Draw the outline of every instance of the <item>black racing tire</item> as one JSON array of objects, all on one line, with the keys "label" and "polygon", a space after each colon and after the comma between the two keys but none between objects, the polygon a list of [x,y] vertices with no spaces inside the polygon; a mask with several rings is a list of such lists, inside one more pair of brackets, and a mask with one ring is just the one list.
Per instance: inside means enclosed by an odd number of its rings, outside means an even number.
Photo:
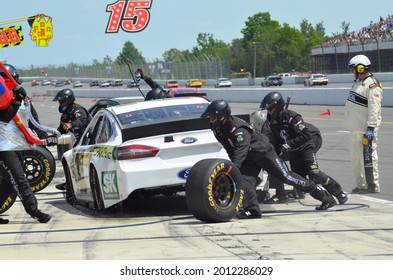
[{"label": "black racing tire", "polygon": [[223,159],[205,159],[196,163],[191,169],[185,185],[186,200],[188,208],[197,219],[208,223],[225,222],[230,221],[237,213],[243,201],[244,193],[244,189],[240,187],[241,185],[242,176],[239,170],[231,161]]},{"label": "black racing tire", "polygon": [[71,174],[67,164],[65,160],[62,161],[63,169],[65,174],[66,184],[66,201],[71,204],[76,204],[77,202],[77,200],[73,186]]},{"label": "black racing tire", "polygon": [[5,195],[1,193],[1,189],[3,189],[2,183],[0,181],[0,214],[4,213],[5,212],[10,209],[16,200],[17,195],[16,191],[14,191],[10,194],[9,195]]},{"label": "black racing tire", "polygon": [[46,147],[42,146],[36,146],[31,150],[26,150],[22,151],[23,161],[23,167],[25,175],[31,187],[33,192],[38,192],[46,188],[54,178],[56,171],[56,165],[55,160],[52,154]]},{"label": "black racing tire", "polygon": [[100,212],[105,212],[105,208],[99,180],[98,174],[94,166],[91,165],[90,168],[89,176],[91,191],[93,197],[94,203],[94,209]]}]

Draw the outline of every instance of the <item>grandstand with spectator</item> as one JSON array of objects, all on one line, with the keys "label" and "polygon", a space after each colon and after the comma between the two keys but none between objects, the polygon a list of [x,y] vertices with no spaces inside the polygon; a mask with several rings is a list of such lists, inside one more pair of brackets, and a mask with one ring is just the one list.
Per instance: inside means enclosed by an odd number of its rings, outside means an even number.
[{"label": "grandstand with spectator", "polygon": [[363,54],[369,57],[373,62],[373,72],[387,72],[393,71],[393,15],[388,15],[385,19],[381,16],[377,22],[370,21],[369,24],[358,31],[353,31],[344,36],[332,38],[320,45],[312,48],[311,53],[313,57],[312,68],[315,71],[321,71],[327,73],[348,73],[347,62],[354,54]]}]

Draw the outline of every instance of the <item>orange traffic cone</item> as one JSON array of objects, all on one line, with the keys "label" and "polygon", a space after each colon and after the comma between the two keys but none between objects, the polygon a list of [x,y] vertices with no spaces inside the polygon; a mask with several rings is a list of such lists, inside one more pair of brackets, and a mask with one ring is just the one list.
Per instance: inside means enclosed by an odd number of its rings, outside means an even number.
[{"label": "orange traffic cone", "polygon": [[319,114],[322,115],[330,115],[330,111],[331,110],[327,109],[323,111]]}]

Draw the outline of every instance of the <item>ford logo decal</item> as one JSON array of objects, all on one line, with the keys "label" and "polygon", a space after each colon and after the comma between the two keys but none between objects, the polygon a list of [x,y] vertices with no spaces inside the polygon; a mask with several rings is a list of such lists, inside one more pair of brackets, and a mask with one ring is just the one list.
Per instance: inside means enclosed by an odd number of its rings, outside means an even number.
[{"label": "ford logo decal", "polygon": [[182,179],[187,180],[191,168],[186,168],[188,169],[184,169],[179,172],[178,171],[177,177],[178,175],[178,178]]},{"label": "ford logo decal", "polygon": [[190,144],[194,143],[198,141],[198,139],[192,137],[188,137],[183,139],[182,138],[181,143],[186,144]]}]

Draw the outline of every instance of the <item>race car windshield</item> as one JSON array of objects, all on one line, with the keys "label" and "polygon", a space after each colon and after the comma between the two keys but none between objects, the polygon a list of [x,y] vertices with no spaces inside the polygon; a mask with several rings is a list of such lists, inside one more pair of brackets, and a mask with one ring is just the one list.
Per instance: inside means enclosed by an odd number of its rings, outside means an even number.
[{"label": "race car windshield", "polygon": [[169,121],[177,120],[199,118],[200,116],[205,110],[208,104],[206,103],[202,103],[200,104],[188,104],[176,105],[160,107],[138,110],[120,114],[117,117],[122,125],[136,125],[138,126],[152,123],[171,122]]}]

